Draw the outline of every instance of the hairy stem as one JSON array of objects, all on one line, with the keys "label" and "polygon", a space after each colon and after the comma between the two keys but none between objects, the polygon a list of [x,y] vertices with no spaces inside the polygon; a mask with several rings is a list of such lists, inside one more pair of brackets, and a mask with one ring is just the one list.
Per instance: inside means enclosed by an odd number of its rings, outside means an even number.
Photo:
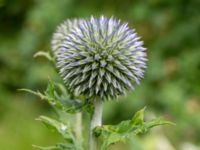
[{"label": "hairy stem", "polygon": [[96,139],[93,134],[93,129],[97,126],[101,126],[102,124],[102,116],[103,108],[102,101],[99,99],[95,99],[94,104],[94,110],[92,114],[90,124],[89,137],[88,150],[96,150],[97,148],[97,143]]},{"label": "hairy stem", "polygon": [[82,140],[82,113],[80,112],[78,112],[75,117],[76,117],[75,120],[76,118],[75,123],[75,132],[77,139]]}]

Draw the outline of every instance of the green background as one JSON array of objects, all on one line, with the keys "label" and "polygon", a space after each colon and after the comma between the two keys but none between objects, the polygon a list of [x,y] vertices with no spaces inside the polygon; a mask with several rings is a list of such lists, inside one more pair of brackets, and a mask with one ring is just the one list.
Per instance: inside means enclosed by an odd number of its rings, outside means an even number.
[{"label": "green background", "polygon": [[131,117],[135,111],[147,106],[146,117],[162,116],[166,119],[175,122],[177,126],[171,126],[157,127],[150,132],[130,140],[127,144],[120,143],[109,148],[115,150],[121,149],[136,150],[200,150],[200,0],[0,0],[0,150],[29,150],[33,149],[31,144],[44,145],[44,146],[53,144],[60,140],[60,136],[51,132],[34,119],[41,115],[56,116],[50,106],[45,102],[29,94],[17,91],[17,89],[24,88],[29,88],[35,90],[44,90],[47,84],[49,78],[58,79],[58,75],[54,69],[53,65],[43,58],[33,58],[34,53],[40,50],[46,51],[50,50],[50,42],[52,34],[55,30],[56,26],[61,23],[64,19],[105,15],[108,16],[114,16],[128,22],[130,27],[135,29],[144,41],[147,48],[148,58],[148,66],[145,76],[140,85],[136,87],[135,91],[128,93],[127,97],[123,97],[118,101],[105,102],[104,119],[104,124],[114,124]]}]

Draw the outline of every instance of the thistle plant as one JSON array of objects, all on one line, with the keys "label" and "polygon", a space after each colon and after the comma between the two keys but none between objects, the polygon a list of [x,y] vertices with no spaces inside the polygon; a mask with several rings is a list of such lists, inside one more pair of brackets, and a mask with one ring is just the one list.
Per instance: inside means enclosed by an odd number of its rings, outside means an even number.
[{"label": "thistle plant", "polygon": [[[50,104],[67,113],[84,111],[88,106],[92,106],[92,111],[88,111],[91,115],[90,124],[88,146],[88,150],[97,150],[97,142],[100,137],[103,142],[101,145],[101,149],[105,149],[111,144],[128,139],[131,135],[135,135],[146,131],[152,127],[157,125],[170,123],[161,119],[155,119],[148,122],[144,122],[143,118],[144,109],[136,113],[134,117],[130,120],[121,122],[117,125],[102,125],[102,120],[103,102],[107,100],[116,100],[119,96],[124,95],[129,91],[133,90],[136,84],[139,84],[144,75],[147,60],[146,49],[143,45],[143,42],[137,34],[135,30],[130,28],[126,22],[122,22],[114,17],[109,18],[102,16],[99,18],[92,17],[89,19],[69,19],[57,27],[56,31],[53,35],[52,40],[52,51],[55,62],[55,65],[63,81],[66,91],[76,99],[83,98],[83,104],[80,104],[79,107],[75,107],[75,105],[71,107],[64,105],[57,94],[53,94],[56,92],[52,83],[50,84],[52,88],[45,93],[46,97],[43,94],[43,99],[47,99]],[[32,93],[37,95],[42,98],[41,93],[35,93],[31,91]],[[76,145],[74,149],[83,149],[83,147],[77,148]],[[51,95],[50,97],[48,91],[53,91]],[[72,145],[77,143],[75,141]],[[66,146],[63,150],[67,149]]]}]

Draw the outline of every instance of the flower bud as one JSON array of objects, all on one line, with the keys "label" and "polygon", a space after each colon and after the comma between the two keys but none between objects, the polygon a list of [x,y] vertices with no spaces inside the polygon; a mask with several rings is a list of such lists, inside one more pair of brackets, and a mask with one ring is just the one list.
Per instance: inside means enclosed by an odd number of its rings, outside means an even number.
[{"label": "flower bud", "polygon": [[127,23],[123,23],[119,20],[114,19],[113,17],[109,18],[102,16],[99,18],[92,17],[88,20],[72,21],[62,24],[57,30],[53,37],[52,44],[52,49],[56,54],[56,61],[59,72],[65,83],[69,91],[78,96],[82,95],[89,99],[94,99],[99,97],[103,100],[115,98],[120,95],[124,95],[128,91],[133,89],[135,85],[140,83],[140,79],[143,77],[146,66],[146,48],[143,47],[143,42],[134,30],[129,28]]}]

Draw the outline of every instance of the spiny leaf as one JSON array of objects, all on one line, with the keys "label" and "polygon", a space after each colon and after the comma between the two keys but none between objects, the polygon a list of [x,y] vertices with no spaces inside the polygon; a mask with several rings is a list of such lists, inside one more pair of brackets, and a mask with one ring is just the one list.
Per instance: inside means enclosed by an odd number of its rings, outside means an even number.
[{"label": "spiny leaf", "polygon": [[33,57],[35,58],[38,57],[44,57],[48,59],[50,61],[54,61],[53,57],[51,56],[49,52],[41,51],[39,51],[35,53]]},{"label": "spiny leaf", "polygon": [[[66,93],[66,89],[64,89],[64,87],[59,84],[56,84],[52,81],[50,79],[46,90],[44,93],[44,94],[38,91],[34,91],[29,89],[19,89],[20,91],[24,91],[35,95],[39,97],[43,100],[46,100],[50,105],[59,110],[69,113],[76,113],[85,110],[87,111],[90,110],[91,105],[86,102],[80,102],[76,100],[72,100],[68,98]],[[59,95],[55,88],[56,85],[58,85],[58,89],[60,89],[61,94]]]},{"label": "spiny leaf", "polygon": [[50,79],[46,90],[45,93],[49,98],[51,98],[55,97],[54,93],[55,89],[55,85],[54,84]]},{"label": "spiny leaf", "polygon": [[132,121],[131,124],[137,125],[138,124],[142,124],[144,121],[144,112],[146,108],[145,106],[144,108],[137,112],[135,114],[131,120]]},{"label": "spiny leaf", "polygon": [[102,149],[103,150],[105,150],[108,146],[117,142],[123,142],[130,138],[131,136],[135,135],[149,131],[152,127],[165,124],[174,125],[174,124],[168,121],[166,121],[160,118],[156,118],[150,121],[146,122],[144,120],[144,114],[145,108],[143,108],[143,109],[135,113],[135,114],[131,120],[122,121],[122,122],[116,125],[104,125],[100,127],[96,127],[94,130],[94,133],[95,135],[103,140]]},{"label": "spiny leaf", "polygon": [[73,136],[71,128],[69,128],[69,126],[63,123],[48,117],[44,116],[40,116],[37,120],[41,121],[43,123],[50,129],[53,131],[56,131],[62,135],[62,137],[70,143],[72,143],[74,140],[74,136]]},{"label": "spiny leaf", "polygon": [[51,118],[44,116],[40,116],[37,120],[41,121],[41,122],[47,126],[50,130],[55,131],[61,135],[64,138],[65,142],[66,143],[60,143],[53,146],[47,147],[45,147],[35,146],[41,150],[73,150],[82,150],[80,141],[78,141],[73,133],[73,129],[67,124]]},{"label": "spiny leaf", "polygon": [[24,91],[30,93],[39,97],[43,100],[47,97],[40,92],[38,90],[37,92],[29,89],[17,89],[20,91]]},{"label": "spiny leaf", "polygon": [[69,144],[59,143],[58,144],[51,146],[45,147],[34,145],[32,146],[35,148],[41,150],[74,150],[76,149],[72,146],[74,145]]}]

